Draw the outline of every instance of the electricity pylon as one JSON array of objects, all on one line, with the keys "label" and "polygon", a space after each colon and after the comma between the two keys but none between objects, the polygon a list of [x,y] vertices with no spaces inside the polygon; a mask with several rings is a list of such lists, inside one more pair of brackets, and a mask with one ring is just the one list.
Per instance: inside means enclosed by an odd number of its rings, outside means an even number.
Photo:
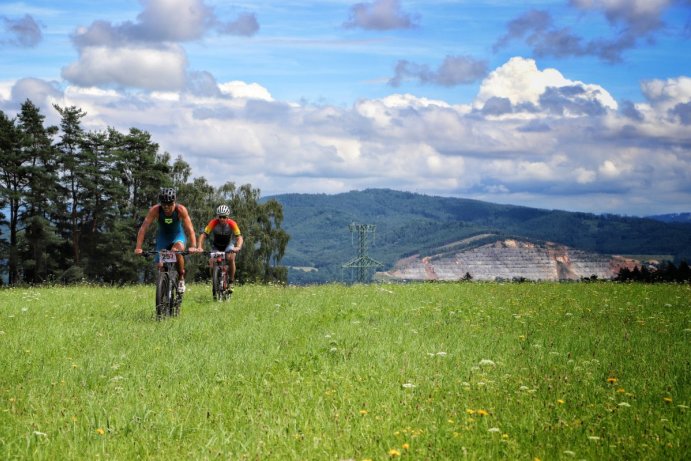
[{"label": "electricity pylon", "polygon": [[356,272],[356,281],[359,283],[364,283],[368,281],[374,268],[383,267],[383,264],[378,261],[373,259],[368,256],[368,233],[374,235],[377,226],[370,224],[359,224],[353,223],[348,226],[351,232],[351,236],[357,233],[358,237],[358,255],[346,263],[341,266],[344,272],[348,269]]}]

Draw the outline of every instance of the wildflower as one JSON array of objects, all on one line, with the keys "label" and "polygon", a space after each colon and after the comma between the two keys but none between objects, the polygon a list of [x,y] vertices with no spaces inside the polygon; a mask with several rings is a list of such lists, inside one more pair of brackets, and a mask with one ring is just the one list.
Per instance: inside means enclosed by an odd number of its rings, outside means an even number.
[{"label": "wildflower", "polygon": [[363,416],[368,414],[368,411],[366,409],[362,409],[359,411],[360,415],[364,415]]},{"label": "wildflower", "polygon": [[477,412],[478,416],[485,416],[489,415],[489,412],[485,410],[481,409],[477,410]]},{"label": "wildflower", "polygon": [[471,415],[475,414],[475,410],[471,409],[467,409],[466,412],[467,414]]},{"label": "wildflower", "polygon": [[391,449],[388,451],[388,455],[391,457],[400,457],[401,454],[399,450],[395,449]]},{"label": "wildflower", "polygon": [[411,446],[407,443],[404,443],[402,446],[402,447],[404,450],[408,450],[410,447]]},{"label": "wildflower", "polygon": [[618,393],[625,393],[625,389],[623,388],[619,388],[615,391]]},{"label": "wildflower", "polygon": [[668,403],[672,403],[673,401],[674,400],[670,397],[664,397],[663,400]]},{"label": "wildflower", "polygon": [[564,400],[560,399],[558,399],[557,402],[559,404],[564,404],[565,402]]},{"label": "wildflower", "polygon": [[608,379],[607,377],[607,381],[609,384],[613,384],[618,382],[617,378],[613,377],[609,377]]},{"label": "wildflower", "polygon": [[97,428],[96,431],[97,434],[102,436],[103,435],[105,434],[105,430],[102,428]]}]

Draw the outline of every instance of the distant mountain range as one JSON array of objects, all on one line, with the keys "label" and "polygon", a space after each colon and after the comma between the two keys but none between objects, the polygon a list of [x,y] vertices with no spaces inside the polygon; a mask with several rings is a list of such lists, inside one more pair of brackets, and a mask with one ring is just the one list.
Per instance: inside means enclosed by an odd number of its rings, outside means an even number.
[{"label": "distant mountain range", "polygon": [[289,282],[297,284],[339,281],[345,276],[341,266],[358,255],[359,237],[348,228],[352,223],[376,225],[376,233],[364,233],[368,239],[366,247],[368,257],[382,264],[381,270],[389,270],[402,259],[412,256],[424,257],[439,254],[441,249],[460,241],[472,241],[476,247],[505,238],[537,243],[552,242],[576,250],[607,255],[628,255],[661,259],[691,260],[691,223],[649,218],[639,218],[544,209],[498,204],[466,199],[430,196],[386,189],[368,189],[338,194],[283,194],[270,197],[282,204],[284,215],[283,227],[291,237],[282,265],[289,266]]},{"label": "distant mountain range", "polygon": [[688,213],[680,213],[664,214],[648,216],[648,218],[659,221],[669,223],[691,223],[691,213],[687,212]]}]

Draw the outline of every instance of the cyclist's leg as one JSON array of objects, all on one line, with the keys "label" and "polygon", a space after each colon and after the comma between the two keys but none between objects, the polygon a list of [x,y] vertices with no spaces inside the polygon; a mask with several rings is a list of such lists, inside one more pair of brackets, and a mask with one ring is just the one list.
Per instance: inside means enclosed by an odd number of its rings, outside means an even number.
[{"label": "cyclist's leg", "polygon": [[[178,253],[177,258],[177,269],[180,281],[184,281],[185,277],[185,263],[184,256]],[[170,249],[174,251],[184,251],[186,241],[183,235],[178,235],[175,239]]]},{"label": "cyclist's leg", "polygon": [[229,283],[232,284],[234,283],[236,269],[235,258],[236,254],[232,250],[234,249],[234,245],[231,243],[225,249],[229,267]]}]

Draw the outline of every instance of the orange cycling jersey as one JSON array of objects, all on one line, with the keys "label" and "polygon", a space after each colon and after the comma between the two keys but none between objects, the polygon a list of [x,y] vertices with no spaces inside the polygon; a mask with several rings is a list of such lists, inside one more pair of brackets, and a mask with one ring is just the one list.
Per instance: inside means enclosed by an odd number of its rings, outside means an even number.
[{"label": "orange cycling jersey", "polygon": [[204,232],[208,237],[213,233],[212,245],[217,249],[223,251],[230,243],[232,237],[237,237],[241,235],[239,227],[235,221],[229,218],[224,220],[220,220],[217,218],[213,218],[207,225],[204,230]]}]

